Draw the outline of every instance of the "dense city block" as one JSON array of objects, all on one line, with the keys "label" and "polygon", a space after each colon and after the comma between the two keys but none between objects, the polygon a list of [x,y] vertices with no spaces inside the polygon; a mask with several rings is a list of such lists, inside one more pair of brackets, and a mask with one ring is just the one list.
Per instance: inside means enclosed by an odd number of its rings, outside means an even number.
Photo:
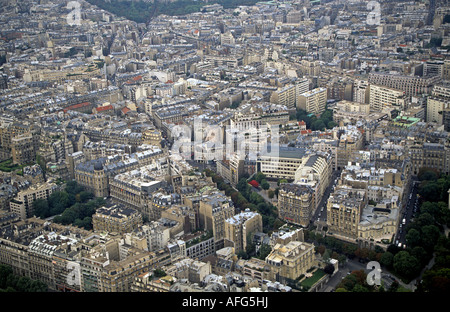
[{"label": "dense city block", "polygon": [[[0,0],[0,292],[303,292],[446,292],[450,291],[450,6],[447,1],[285,0],[268,1],[138,0]],[[230,299],[232,306],[270,305],[267,298],[246,296]],[[219,306],[221,302],[186,297],[185,306]]]}]

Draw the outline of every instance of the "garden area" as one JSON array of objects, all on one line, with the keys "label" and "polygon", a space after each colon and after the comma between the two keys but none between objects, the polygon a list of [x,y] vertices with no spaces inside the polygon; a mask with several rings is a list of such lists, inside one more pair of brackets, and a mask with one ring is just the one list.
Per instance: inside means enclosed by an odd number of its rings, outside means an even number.
[{"label": "garden area", "polygon": [[[22,168],[26,167],[27,166],[31,164],[21,164],[23,165],[13,164],[13,159],[9,159],[2,162],[0,162],[0,171],[7,172],[17,171],[15,172],[18,174],[22,174]],[[33,165],[32,163],[31,165]]]},{"label": "garden area", "polygon": [[299,289],[303,291],[307,291],[315,284],[326,275],[325,271],[321,269],[315,269],[315,270],[309,273],[308,273],[301,278],[297,284],[299,285]]},{"label": "garden area", "polygon": [[95,212],[95,211],[106,203],[103,198],[95,198],[94,194],[85,190],[83,186],[78,185],[76,181],[69,181],[63,191],[57,191],[52,193],[47,200],[39,199],[33,202],[34,211],[34,215],[43,219],[54,216],[53,222],[65,225],[72,225],[90,230],[92,229],[92,216]]}]

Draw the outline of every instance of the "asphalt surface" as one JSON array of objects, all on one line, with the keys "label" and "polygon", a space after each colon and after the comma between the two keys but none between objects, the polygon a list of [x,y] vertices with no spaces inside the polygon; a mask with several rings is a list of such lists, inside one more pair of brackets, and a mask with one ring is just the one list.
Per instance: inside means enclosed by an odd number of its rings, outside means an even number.
[{"label": "asphalt surface", "polygon": [[312,217],[311,222],[313,222],[319,227],[321,227],[326,226],[327,216],[327,207],[326,209],[328,199],[330,195],[334,190],[334,188],[337,184],[337,180],[340,176],[341,172],[339,171],[333,171],[332,174],[330,183],[326,189],[319,205]]},{"label": "asphalt surface", "polygon": [[[398,246],[401,243],[401,247],[405,247],[406,243],[406,237],[405,239],[406,233],[405,228],[414,217],[414,216],[418,211],[419,206],[417,193],[419,184],[419,181],[412,181],[410,190],[408,195],[406,207],[402,210],[402,214],[400,218],[400,224],[394,239],[394,243]],[[405,220],[405,222],[402,221]]]},{"label": "asphalt surface", "polygon": [[[371,272],[372,268],[366,269],[367,263],[361,263],[357,261],[348,259],[346,263],[340,266],[338,271],[333,275],[327,283],[319,292],[331,292],[336,290],[336,288],[343,279],[352,272],[356,270],[363,270],[367,273]],[[383,272],[383,269],[381,272],[381,281],[384,288],[388,289],[395,280],[402,284],[398,279],[393,276],[388,272]],[[404,285],[402,286],[408,287],[408,285]]]}]

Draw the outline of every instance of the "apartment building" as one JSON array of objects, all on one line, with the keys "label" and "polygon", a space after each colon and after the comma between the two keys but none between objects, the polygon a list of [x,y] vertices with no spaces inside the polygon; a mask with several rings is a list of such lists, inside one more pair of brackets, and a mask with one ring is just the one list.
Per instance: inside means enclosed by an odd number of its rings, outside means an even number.
[{"label": "apartment building", "polygon": [[10,210],[19,216],[23,220],[32,217],[34,214],[33,202],[38,199],[42,199],[47,200],[52,193],[57,188],[55,183],[43,183],[30,186],[30,188],[23,190],[19,191],[15,198],[10,201]]},{"label": "apartment building", "polygon": [[315,192],[309,185],[302,185],[291,183],[285,183],[280,185],[277,208],[278,208],[278,217],[283,220],[289,223],[293,223],[304,227],[308,226],[311,219],[312,214],[315,210],[315,198],[314,200]]},{"label": "apartment building", "polygon": [[449,60],[445,60],[442,69],[442,78],[445,80],[450,80],[450,62]]},{"label": "apartment building", "polygon": [[314,198],[313,206],[315,212],[322,199],[324,193],[330,182],[331,177],[332,165],[332,158],[330,154],[326,153],[319,153],[307,155],[304,160],[295,173],[295,178],[294,183],[302,185],[307,185],[311,187],[314,191]]},{"label": "apartment building", "polygon": [[301,109],[307,112],[307,113],[311,113],[316,115],[320,115],[325,111],[327,102],[327,89],[320,87],[301,94],[298,97],[297,108]]},{"label": "apartment building", "polygon": [[450,172],[449,166],[450,152],[449,146],[439,143],[418,142],[407,146],[407,151],[409,152],[412,168],[412,173],[416,175],[421,168],[430,168],[446,174]]},{"label": "apartment building", "polygon": [[56,163],[65,161],[67,156],[74,152],[72,142],[68,140],[65,134],[59,131],[43,130],[40,137],[39,148],[36,152],[38,152],[42,160],[47,163],[50,162],[56,162]]},{"label": "apartment building", "polygon": [[423,76],[439,76],[437,77],[443,78],[444,70],[444,61],[432,60],[430,60],[423,63]]},{"label": "apartment building", "polygon": [[285,86],[272,93],[270,102],[285,106],[289,109],[294,109],[296,108],[297,98],[297,86],[293,84],[289,84]]},{"label": "apartment building", "polygon": [[319,76],[321,72],[321,68],[322,62],[318,61],[301,60],[300,67],[300,68],[302,75],[309,76]]},{"label": "apartment building", "polygon": [[[75,275],[70,278],[73,278],[73,282],[70,282],[69,277],[70,270],[67,262],[61,259],[60,253],[56,253],[57,251],[62,249],[73,248],[72,258],[78,251],[74,245],[77,245],[77,240],[54,232],[38,236],[32,241],[28,247],[28,253],[29,277],[32,279],[41,281],[47,284],[50,290],[56,290],[58,285],[59,287],[72,286],[74,290],[79,290],[80,278],[75,267]],[[65,267],[61,265],[60,261],[61,261],[67,265]]]},{"label": "apartment building", "polygon": [[260,286],[263,285],[264,281],[266,281],[269,279],[270,271],[270,266],[263,260],[255,258],[250,258],[252,259],[242,261],[242,265],[241,271],[243,276],[246,277],[256,280],[257,280]]},{"label": "apartment building", "polygon": [[15,137],[11,138],[11,153],[14,164],[25,164],[30,163],[35,161],[36,157],[36,153],[33,136],[30,132],[25,134],[19,135]]},{"label": "apartment building", "polygon": [[174,205],[178,205],[182,203],[182,199],[180,195],[176,193],[169,193],[163,190],[151,193],[149,196],[144,196],[144,204],[141,211],[142,215],[152,221],[155,221],[161,218],[162,212]]},{"label": "apartment building", "polygon": [[96,232],[112,232],[121,234],[128,233],[133,231],[143,224],[142,215],[136,210],[131,208],[127,208],[117,205],[110,207],[102,207],[96,210],[95,214],[92,217],[93,230]]},{"label": "apartment building", "polygon": [[161,212],[161,218],[171,220],[180,223],[183,229],[184,233],[189,233],[194,230],[198,229],[197,219],[197,212],[193,208],[186,205],[172,205],[170,208]]},{"label": "apartment building", "polygon": [[162,135],[160,131],[156,129],[150,129],[143,132],[143,143],[161,148]]},{"label": "apartment building", "polygon": [[337,187],[333,193],[330,196],[327,203],[327,219],[328,233],[338,238],[349,241],[355,242],[359,236],[358,233],[358,227],[361,217],[362,210],[367,204],[367,191],[364,189],[359,189],[348,187]]},{"label": "apartment building", "polygon": [[232,155],[228,155],[230,160],[220,160],[216,162],[217,169],[217,173],[222,176],[225,180],[229,181],[232,185],[236,186],[242,176],[244,172],[244,160],[240,158],[239,154],[233,153]]},{"label": "apartment building", "polygon": [[133,171],[115,175],[115,177],[109,180],[110,195],[114,202],[120,203],[141,211],[144,210],[145,201],[144,199],[147,194],[151,194],[159,189],[164,183],[163,179],[158,179],[156,180],[152,177],[145,174],[143,170],[147,167],[140,167],[141,171],[135,170]]},{"label": "apartment building", "polygon": [[375,207],[368,206],[363,209],[360,222],[358,225],[358,243],[360,247],[372,248],[376,245],[386,248],[388,247],[382,243],[382,240],[390,241],[396,233],[398,229],[399,219],[400,215],[398,207],[392,206],[388,199],[383,202],[379,202]]},{"label": "apartment building", "polygon": [[15,274],[19,276],[29,276],[29,266],[28,247],[33,240],[41,235],[44,230],[44,226],[45,220],[38,219],[34,217],[5,225],[0,229],[0,263],[10,266]]},{"label": "apartment building", "polygon": [[444,111],[446,111],[450,108],[449,103],[450,105],[450,99],[446,99],[442,97],[435,97],[431,96],[427,98],[426,109],[426,121],[429,122],[434,122],[438,124],[439,125],[443,125],[444,115]]},{"label": "apartment building", "polygon": [[347,127],[339,129],[337,134],[339,135],[338,141],[338,145],[336,151],[337,162],[336,165],[338,170],[342,169],[347,165],[351,158],[354,152],[362,149],[364,141],[364,138],[361,132],[354,126],[347,126]]},{"label": "apartment building", "polygon": [[183,279],[187,280],[191,283],[196,283],[200,284],[211,272],[211,264],[208,262],[204,262],[197,260],[188,258],[184,258],[174,262],[170,265],[164,267],[163,269],[169,276],[173,276],[177,279]]},{"label": "apartment building", "polygon": [[441,83],[441,77],[437,76],[429,76],[425,77],[413,76],[390,74],[380,73],[369,73],[369,82],[372,89],[372,84],[393,88],[399,90],[404,91],[407,99],[409,99],[413,96],[417,96],[423,94],[429,94],[432,90],[435,85]]},{"label": "apartment building", "polygon": [[365,103],[361,103],[343,100],[337,103],[333,108],[333,119],[337,124],[341,124],[346,125],[348,124],[355,125],[358,121],[370,119],[370,105]]},{"label": "apartment building", "polygon": [[252,239],[253,235],[258,232],[262,232],[262,216],[259,214],[246,209],[245,211],[230,217],[225,220],[224,236],[225,242],[225,247],[233,247],[237,253],[241,251],[245,251],[248,244],[248,239]]},{"label": "apartment building", "polygon": [[[310,82],[308,78],[302,78],[296,81],[295,80],[296,93],[296,97],[297,97],[296,101],[298,102],[298,97],[299,95],[309,91],[310,89]],[[297,108],[297,105],[296,106]]]},{"label": "apartment building", "polygon": [[223,240],[226,236],[225,227],[225,220],[231,217],[235,214],[235,208],[230,198],[219,192],[215,192],[217,193],[212,193],[203,197],[199,204],[199,222],[200,228],[206,231],[213,231],[213,236],[217,245],[217,249],[223,248]]},{"label": "apartment building", "polygon": [[63,292],[81,292],[81,273],[79,259],[82,247],[82,242],[72,238],[68,239],[60,236],[61,242],[62,242],[54,252],[53,251],[52,260],[53,271],[55,286],[55,290]]},{"label": "apartment building", "polygon": [[215,255],[216,249],[216,245],[214,237],[208,238],[208,235],[205,235],[206,239],[203,239],[201,236],[199,241],[195,243],[192,243],[192,241],[187,241],[186,246],[186,255],[188,258],[201,260],[208,256]]},{"label": "apartment building", "polygon": [[146,272],[148,273],[143,273],[137,276],[134,281],[130,288],[131,292],[150,292],[154,293],[161,292],[169,292],[170,288],[174,281],[173,277],[169,276],[164,277],[160,278],[154,278],[152,272]]},{"label": "apartment building", "polygon": [[[153,271],[157,262],[163,260],[157,254],[150,252],[135,251],[125,259],[113,259],[109,256],[102,253],[92,251],[83,257],[80,264],[82,280],[82,290],[85,292],[130,292],[135,278],[140,275],[149,271]],[[167,255],[163,256],[167,258]]]},{"label": "apartment building", "polygon": [[109,196],[109,180],[104,168],[104,165],[106,161],[105,159],[99,159],[89,162],[83,163],[79,163],[75,168],[74,175],[76,181],[87,189],[93,192],[96,197],[105,197]]},{"label": "apartment building", "polygon": [[406,109],[405,95],[404,91],[387,87],[374,84],[370,84],[370,89],[369,104],[372,111],[378,112],[382,111],[386,107],[394,107],[398,109],[398,110],[402,110]]},{"label": "apartment building", "polygon": [[367,80],[355,80],[353,87],[353,96],[352,100],[357,103],[365,104],[369,104],[370,94],[370,86]]}]

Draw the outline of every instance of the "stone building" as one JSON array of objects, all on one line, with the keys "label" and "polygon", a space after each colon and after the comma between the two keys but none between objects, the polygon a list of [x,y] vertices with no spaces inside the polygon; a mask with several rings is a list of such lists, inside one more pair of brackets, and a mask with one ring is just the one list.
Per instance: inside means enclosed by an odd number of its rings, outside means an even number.
[{"label": "stone building", "polygon": [[269,279],[278,282],[285,283],[290,280],[294,280],[303,274],[306,274],[309,269],[316,265],[314,245],[303,242],[295,241],[291,241],[285,245],[281,244],[276,244],[273,248],[270,254],[266,257],[265,261],[269,265],[270,269]]},{"label": "stone building", "polygon": [[113,232],[121,234],[129,233],[136,229],[143,224],[142,216],[137,210],[130,208],[126,208],[122,206],[117,205],[110,207],[102,207],[96,210],[95,214],[92,217],[92,222],[94,231],[99,232]]}]

